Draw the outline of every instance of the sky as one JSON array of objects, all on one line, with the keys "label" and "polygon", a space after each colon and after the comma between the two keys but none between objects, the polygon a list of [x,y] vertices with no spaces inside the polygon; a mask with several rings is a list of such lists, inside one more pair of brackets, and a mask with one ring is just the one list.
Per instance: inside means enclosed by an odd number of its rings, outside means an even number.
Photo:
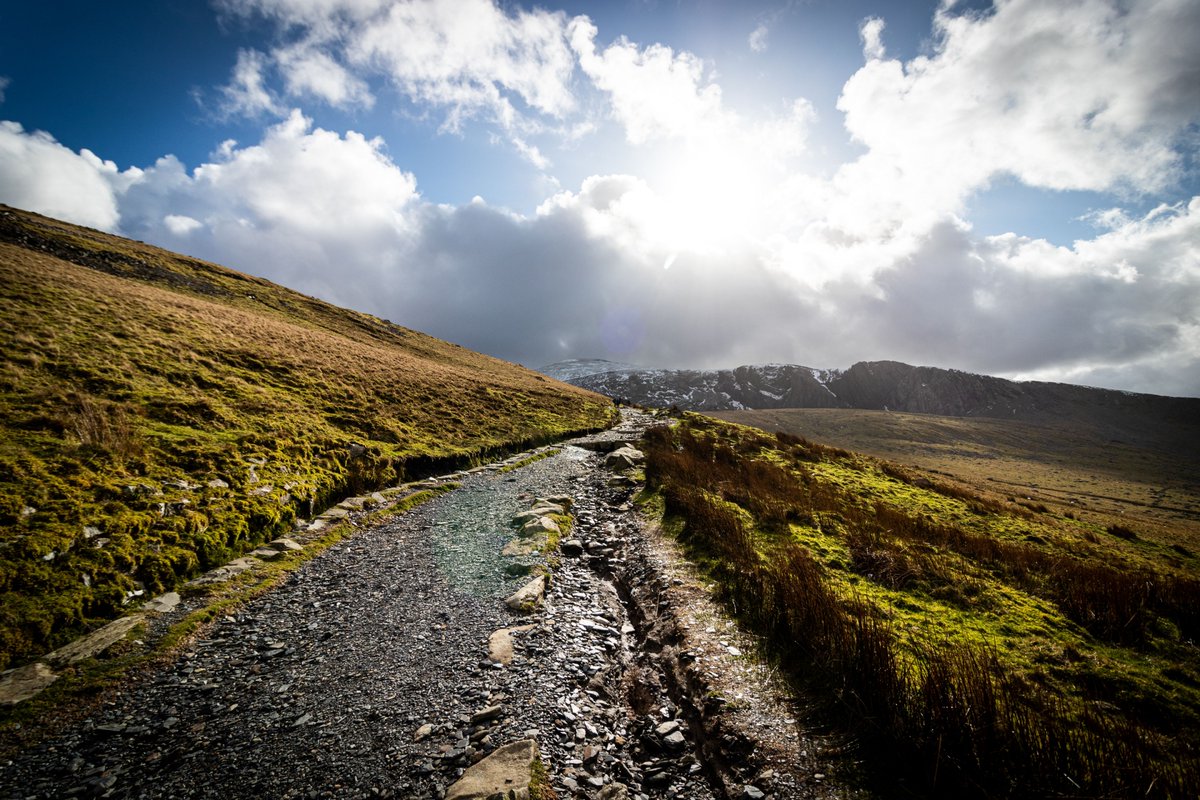
[{"label": "sky", "polygon": [[780,361],[830,369],[883,358],[1023,379],[1052,380],[1167,395],[1200,396],[1200,2],[1193,0],[780,0],[773,2],[630,0],[530,4],[489,0],[64,0],[0,5],[0,201],[217,262],[532,368],[567,358],[604,358],[656,367],[708,368]]}]

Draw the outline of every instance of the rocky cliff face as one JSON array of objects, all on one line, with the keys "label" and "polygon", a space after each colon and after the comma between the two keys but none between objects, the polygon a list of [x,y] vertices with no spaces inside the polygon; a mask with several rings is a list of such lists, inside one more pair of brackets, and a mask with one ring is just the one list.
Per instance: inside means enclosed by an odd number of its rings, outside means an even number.
[{"label": "rocky cliff face", "polygon": [[582,362],[563,362],[543,369],[550,375],[609,396],[644,405],[702,411],[787,408],[847,408],[886,410],[965,417],[970,416],[1050,423],[1060,420],[1085,418],[1097,424],[1119,426],[1131,416],[1151,416],[1160,420],[1200,425],[1200,399],[1166,397],[1045,382],[1021,382],[941,368],[917,367],[894,361],[860,362],[845,370],[822,370],[796,365],[747,365],[728,370],[664,370],[635,368],[592,359],[583,367],[569,368]]}]

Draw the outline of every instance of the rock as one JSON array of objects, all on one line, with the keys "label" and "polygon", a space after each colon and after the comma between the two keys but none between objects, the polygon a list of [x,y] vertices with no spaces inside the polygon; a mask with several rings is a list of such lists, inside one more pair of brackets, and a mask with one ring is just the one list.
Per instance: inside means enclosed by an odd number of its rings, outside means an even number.
[{"label": "rock", "polygon": [[560,515],[566,514],[566,508],[560,505],[546,502],[537,502],[530,510],[530,511],[545,515],[555,514]]},{"label": "rock", "polygon": [[532,613],[543,605],[546,587],[546,576],[538,576],[526,584],[505,600],[506,605],[513,610],[525,613]]},{"label": "rock", "polygon": [[536,536],[528,538],[520,538],[508,542],[502,550],[501,555],[508,557],[515,557],[528,556],[536,552],[544,551],[547,541],[546,536]]},{"label": "rock", "polygon": [[164,613],[171,611],[178,605],[181,600],[180,595],[176,592],[167,592],[146,602],[142,605],[143,610]]},{"label": "rock", "polygon": [[605,466],[616,471],[622,471],[630,469],[644,461],[645,457],[643,452],[629,445],[626,445],[609,453],[605,458]]},{"label": "rock", "polygon": [[570,539],[560,543],[559,548],[562,554],[568,556],[580,556],[583,552],[583,545],[581,541],[577,539]]},{"label": "rock", "polygon": [[762,800],[765,796],[764,792],[754,785],[747,784],[743,786],[742,798],[746,800]]},{"label": "rock", "polygon": [[213,478],[206,483],[209,488],[220,489],[225,489],[229,488],[229,484],[225,481],[219,478]]},{"label": "rock", "polygon": [[574,503],[573,498],[567,495],[556,495],[543,498],[539,498],[535,500],[535,504],[545,501],[544,502],[560,506],[569,511],[573,507]]},{"label": "rock", "polygon": [[627,800],[629,797],[628,789],[624,784],[618,783],[611,783],[603,788],[597,796],[599,800]]},{"label": "rock", "polygon": [[248,556],[260,559],[266,561],[276,560],[285,554],[277,550],[266,547],[259,547],[247,554]]},{"label": "rock", "polygon": [[663,742],[670,750],[680,750],[684,748],[686,741],[682,731],[676,730],[674,732],[664,737]]},{"label": "rock", "polygon": [[524,560],[514,560],[504,565],[503,572],[510,577],[522,577],[527,576],[534,572],[540,565],[536,561]]},{"label": "rock", "polygon": [[676,720],[671,720],[660,724],[656,727],[655,732],[659,737],[666,737],[680,729],[680,723]]},{"label": "rock", "polygon": [[513,656],[512,634],[531,630],[534,625],[525,625],[498,630],[491,634],[488,641],[488,658],[493,662],[507,665],[511,663]]},{"label": "rock", "polygon": [[556,522],[548,516],[542,516],[523,524],[519,534],[523,537],[535,536],[539,534],[561,533],[561,530]]},{"label": "rock", "polygon": [[273,549],[279,552],[290,551],[300,551],[304,547],[290,538],[283,537],[271,541],[264,546]]},{"label": "rock", "polygon": [[0,679],[0,705],[15,705],[36,695],[59,678],[49,666],[41,661],[33,663],[7,672]]},{"label": "rock", "polygon": [[538,760],[538,752],[535,740],[525,739],[500,747],[490,755],[467,769],[459,780],[449,787],[445,795],[445,800],[487,800],[493,797],[510,798],[514,800],[528,800],[530,796],[530,785],[533,779],[533,766]]},{"label": "rock", "polygon": [[144,620],[144,616],[140,613],[117,619],[94,632],[75,641],[45,656],[45,660],[52,665],[60,666],[77,663],[87,658],[97,655],[125,637],[127,633]]},{"label": "rock", "polygon": [[528,510],[514,515],[512,519],[515,526],[520,527],[543,516],[543,512]]},{"label": "rock", "polygon": [[413,735],[413,741],[416,742],[422,741],[432,735],[434,727],[431,723],[425,723],[416,730]]},{"label": "rock", "polygon": [[499,705],[492,705],[475,712],[471,716],[470,720],[472,725],[478,725],[499,719],[503,714],[503,706]]}]

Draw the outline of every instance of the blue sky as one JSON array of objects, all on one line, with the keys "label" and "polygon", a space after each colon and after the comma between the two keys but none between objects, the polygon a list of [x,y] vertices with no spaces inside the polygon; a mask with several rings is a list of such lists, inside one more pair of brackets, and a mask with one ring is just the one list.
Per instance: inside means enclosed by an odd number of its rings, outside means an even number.
[{"label": "blue sky", "polygon": [[782,360],[829,368],[879,358],[1160,393],[1200,395],[1200,177],[1195,160],[1200,133],[1200,4],[1186,0],[1008,0],[1004,2],[649,2],[529,4],[468,0],[163,0],[159,2],[8,4],[0,15],[0,200],[189,252],[525,364],[596,355],[658,366],[718,366]]}]

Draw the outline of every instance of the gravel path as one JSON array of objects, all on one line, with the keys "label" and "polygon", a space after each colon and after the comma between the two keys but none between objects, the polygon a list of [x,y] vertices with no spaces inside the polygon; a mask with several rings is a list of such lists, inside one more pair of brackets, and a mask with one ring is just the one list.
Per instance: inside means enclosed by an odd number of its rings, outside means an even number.
[{"label": "gravel path", "polygon": [[[626,490],[609,489],[598,454],[568,445],[555,455],[511,473],[482,472],[464,477],[461,488],[377,527],[362,531],[298,569],[285,584],[219,622],[171,664],[68,732],[0,768],[0,796],[18,798],[441,797],[463,768],[501,744],[531,735],[536,737],[556,788],[564,796],[597,796],[608,783],[629,786],[629,796],[708,798],[714,796],[686,738],[653,732],[675,718],[676,708],[662,696],[650,698],[639,715],[624,705],[622,680],[634,643],[626,614],[611,585],[577,559],[563,558],[542,612],[527,620],[506,609],[502,599],[523,581],[506,575],[499,551],[513,535],[507,521],[539,495],[566,494],[574,498],[579,535],[597,527],[610,535],[631,526]],[[486,660],[487,639],[494,630],[530,622],[535,626],[517,637],[517,655],[507,668]],[[645,420],[638,418],[625,433],[635,437]]]},{"label": "gravel path", "polygon": [[[559,798],[674,798],[842,796],[835,786],[784,773],[809,742],[792,731],[778,734],[783,745],[761,748],[772,757],[748,758],[755,744],[694,713],[713,704],[678,694],[684,665],[695,673],[701,648],[685,622],[677,631],[668,594],[692,586],[651,563],[646,536],[630,506],[630,488],[613,488],[600,453],[568,444],[550,457],[506,474],[494,469],[467,474],[459,489],[345,540],[301,567],[281,586],[219,621],[170,665],[123,692],[70,730],[0,766],[0,798],[110,797],[115,798],[441,798],[465,768],[506,743],[534,737]],[[583,553],[561,554],[543,610],[525,618],[509,610],[502,600],[528,579],[507,575],[500,549],[515,535],[509,521],[538,497],[566,494],[574,500],[572,537],[583,541]],[[739,676],[736,690],[762,694],[762,717],[783,720],[791,711],[741,678],[745,667],[705,657],[704,668]],[[488,660],[487,639],[496,630],[521,626],[510,665]],[[627,409],[622,427],[592,439],[635,440],[652,418]],[[761,789],[741,783],[766,773]],[[674,648],[660,642],[668,628]]]}]

